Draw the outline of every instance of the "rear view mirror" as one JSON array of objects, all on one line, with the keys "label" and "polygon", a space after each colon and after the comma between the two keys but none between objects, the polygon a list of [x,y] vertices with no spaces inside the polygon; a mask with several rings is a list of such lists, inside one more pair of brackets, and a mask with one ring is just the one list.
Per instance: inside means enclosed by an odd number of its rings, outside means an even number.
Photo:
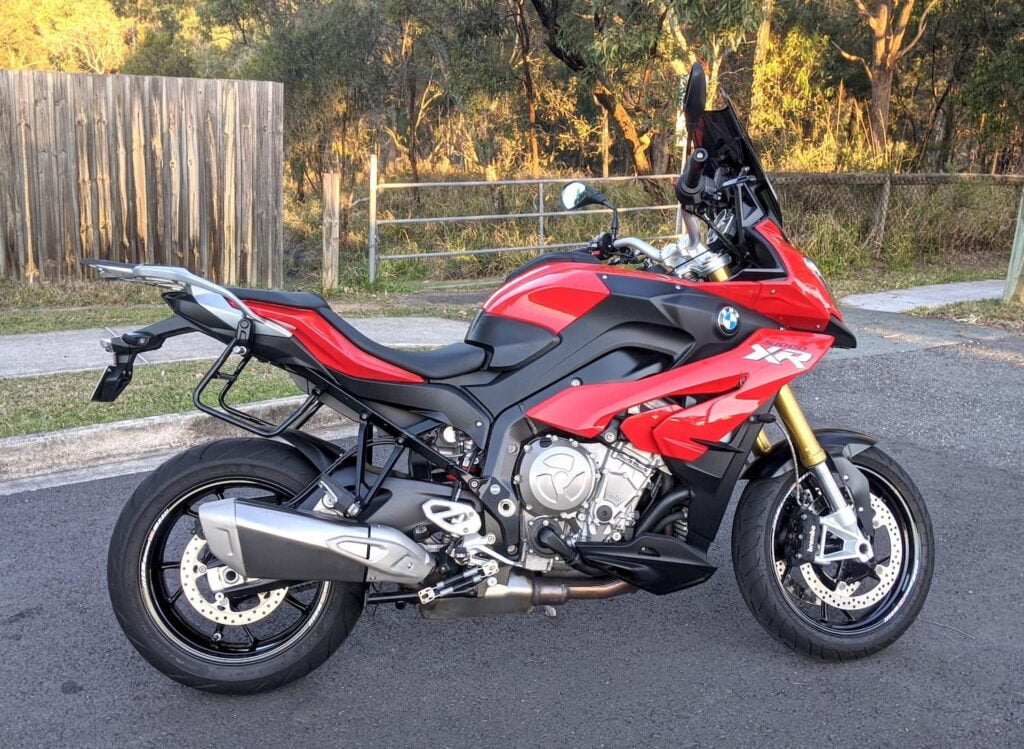
[{"label": "rear view mirror", "polygon": [[563,189],[561,195],[561,202],[565,210],[574,210],[589,205],[596,204],[610,206],[608,200],[600,192],[582,182],[575,181],[566,185]]}]

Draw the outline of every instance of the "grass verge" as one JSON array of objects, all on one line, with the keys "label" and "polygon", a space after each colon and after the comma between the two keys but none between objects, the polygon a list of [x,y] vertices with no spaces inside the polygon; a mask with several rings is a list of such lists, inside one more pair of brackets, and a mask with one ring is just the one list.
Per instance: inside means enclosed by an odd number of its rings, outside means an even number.
[{"label": "grass verge", "polygon": [[99,306],[68,308],[7,309],[0,311],[0,335],[7,335],[109,327],[120,330],[129,327],[140,327],[167,317],[168,310],[165,305],[140,305],[127,307],[121,306]]},{"label": "grass verge", "polygon": [[[193,411],[192,392],[210,366],[210,362],[180,362],[136,366],[132,383],[115,403],[94,403],[89,400],[100,374],[94,371],[0,380],[0,437],[17,436],[163,414]],[[253,361],[231,393],[230,402],[236,404],[255,402],[301,394],[285,372]],[[207,394],[207,401],[215,400],[216,391]]]},{"label": "grass verge", "polygon": [[917,308],[910,313],[916,316],[947,319],[960,322],[1001,328],[1017,334],[1024,334],[1024,303],[1016,302],[1007,303],[1000,300],[983,300],[956,303],[934,308]]}]

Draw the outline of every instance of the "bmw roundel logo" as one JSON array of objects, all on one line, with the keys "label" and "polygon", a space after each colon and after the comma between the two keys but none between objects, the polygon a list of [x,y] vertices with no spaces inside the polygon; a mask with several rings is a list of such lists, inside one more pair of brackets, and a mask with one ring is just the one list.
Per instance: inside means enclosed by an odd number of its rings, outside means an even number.
[{"label": "bmw roundel logo", "polygon": [[740,320],[738,311],[733,306],[725,306],[719,312],[717,318],[717,324],[722,333],[729,335],[734,334],[738,329]]}]

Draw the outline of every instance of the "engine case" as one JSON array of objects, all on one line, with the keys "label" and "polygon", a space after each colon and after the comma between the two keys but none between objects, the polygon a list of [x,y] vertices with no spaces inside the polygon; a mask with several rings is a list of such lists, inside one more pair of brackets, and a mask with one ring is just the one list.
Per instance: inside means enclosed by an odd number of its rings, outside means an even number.
[{"label": "engine case", "polygon": [[548,434],[525,443],[514,479],[523,508],[523,536],[527,540],[525,564],[530,570],[549,571],[554,565],[554,556],[532,541],[541,527],[548,525],[555,527],[565,537],[574,542],[612,542],[627,538],[637,518],[636,506],[657,471],[665,467],[659,456],[641,451],[624,441],[609,445],[598,442],[583,442]]}]

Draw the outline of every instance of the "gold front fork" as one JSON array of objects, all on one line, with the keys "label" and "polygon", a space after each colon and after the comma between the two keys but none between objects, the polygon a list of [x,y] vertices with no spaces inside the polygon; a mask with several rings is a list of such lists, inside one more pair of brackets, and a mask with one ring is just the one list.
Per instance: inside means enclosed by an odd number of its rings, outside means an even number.
[{"label": "gold front fork", "polygon": [[[775,402],[775,406],[794,444],[801,463],[808,469],[823,463],[826,459],[826,455],[796,400],[794,393],[789,386],[785,384],[779,392]],[[758,456],[767,454],[772,448],[771,440],[767,436],[766,431],[763,427],[755,440],[754,451]]]},{"label": "gold front fork", "polygon": [[789,386],[785,384],[776,397],[775,406],[794,443],[800,462],[809,469],[826,462],[826,455]]},{"label": "gold front fork", "polygon": [[[826,460],[826,455],[789,386],[785,385],[778,393],[775,404],[777,410],[795,445],[799,459],[804,466],[809,469],[821,464]],[[759,455],[764,455],[770,450],[772,445],[763,428],[755,441],[754,451]],[[711,273],[711,280],[724,283],[729,277],[727,269],[723,268]]]}]

